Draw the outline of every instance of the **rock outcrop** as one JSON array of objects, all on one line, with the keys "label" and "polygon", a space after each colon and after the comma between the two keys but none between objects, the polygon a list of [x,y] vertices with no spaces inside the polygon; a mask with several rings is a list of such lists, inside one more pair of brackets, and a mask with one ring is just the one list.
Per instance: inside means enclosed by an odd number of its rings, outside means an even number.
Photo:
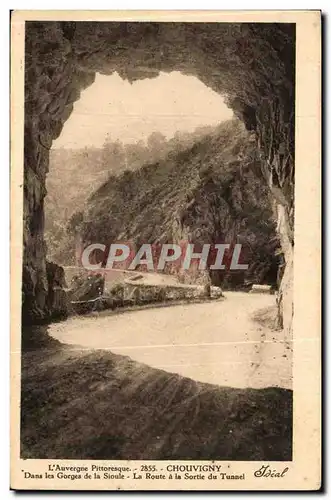
[{"label": "rock outcrop", "polygon": [[[108,74],[117,71],[121,77],[131,80],[156,77],[160,71],[178,71],[196,76],[209,87],[227,97],[229,103],[248,129],[255,132],[265,170],[265,178],[279,206],[280,229],[287,246],[284,251],[286,266],[281,289],[282,311],[291,311],[294,198],[294,86],[295,24],[246,23],[242,24],[199,23],[57,22],[26,22],[25,95],[24,201],[23,313],[23,317],[32,321],[43,320],[52,316],[52,311],[48,308],[52,286],[47,279],[45,243],[43,239],[45,183],[52,141],[60,135],[63,126],[73,109],[73,103],[79,99],[82,90],[93,83],[96,71]],[[287,313],[283,315],[285,330],[292,326]]]},{"label": "rock outcrop", "polygon": [[68,312],[68,306],[66,298],[66,291],[65,293],[66,283],[64,269],[56,264],[52,262],[46,261],[46,269],[48,285],[47,305],[47,309],[48,313],[51,317],[56,318],[66,317]]},{"label": "rock outcrop", "polygon": [[[107,249],[103,255],[94,252],[95,262],[101,261],[106,266],[109,244],[117,242],[129,242],[132,253],[137,253],[142,243],[151,245],[156,272],[162,244],[170,242],[181,246],[181,257],[167,263],[163,271],[176,276],[182,283],[201,284],[211,283],[226,289],[242,289],[248,283],[266,283],[276,285],[279,256],[279,239],[276,234],[275,214],[272,198],[261,172],[261,164],[253,135],[246,131],[241,120],[234,119],[223,122],[198,139],[189,147],[179,150],[174,146],[165,158],[146,164],[136,171],[127,171],[116,176],[111,176],[85,200],[84,209],[73,214],[67,225],[65,237],[56,258],[58,263],[71,264],[89,244],[103,243]],[[199,270],[199,260],[193,260],[187,270],[183,265],[188,245],[192,244],[195,252],[201,252],[204,244],[209,244],[208,259],[208,268],[215,263],[217,252],[215,244],[225,243],[231,247],[225,253],[222,270]],[[240,244],[240,262],[249,264],[247,270],[233,270],[231,266],[233,253],[236,244]],[[80,241],[81,248],[80,252],[75,251],[75,241]],[[130,259],[122,264],[128,268]],[[59,182],[58,191],[63,192]],[[139,270],[146,270],[144,265]]]}]

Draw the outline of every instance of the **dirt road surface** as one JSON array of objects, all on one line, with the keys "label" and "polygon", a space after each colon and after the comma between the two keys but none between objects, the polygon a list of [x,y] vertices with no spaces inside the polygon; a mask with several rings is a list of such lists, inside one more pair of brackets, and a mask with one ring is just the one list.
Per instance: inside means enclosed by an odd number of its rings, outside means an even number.
[{"label": "dirt road surface", "polygon": [[61,342],[85,348],[109,350],[114,353],[128,356],[134,360],[171,373],[176,373],[194,380],[224,386],[243,388],[249,387],[254,388],[272,387],[292,388],[291,368],[292,358],[292,344],[284,341],[283,332],[255,322],[253,316],[275,307],[275,297],[271,295],[228,292],[224,300],[219,301],[148,309],[104,316],[71,318],[67,322],[50,325],[49,334]]},{"label": "dirt road surface", "polygon": [[283,332],[272,329],[270,320],[274,305],[274,296],[229,293],[224,300],[111,314],[107,311],[95,317],[78,317],[56,324],[34,327],[24,332],[23,340],[21,399],[21,454],[22,458],[122,460],[171,460],[256,460],[261,461],[292,460],[292,399],[290,366],[291,346],[282,341]]}]

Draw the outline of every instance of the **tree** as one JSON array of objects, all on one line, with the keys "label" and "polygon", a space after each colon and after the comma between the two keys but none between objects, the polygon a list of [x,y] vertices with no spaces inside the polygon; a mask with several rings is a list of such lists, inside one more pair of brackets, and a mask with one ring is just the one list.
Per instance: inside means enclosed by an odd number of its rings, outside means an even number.
[{"label": "tree", "polygon": [[160,132],[156,131],[156,132],[151,133],[147,140],[147,145],[151,155],[152,159],[155,160],[158,156],[158,158],[162,157],[165,147],[167,143],[166,137]]},{"label": "tree", "polygon": [[123,144],[118,140],[111,142],[107,140],[103,146],[103,163],[106,168],[108,168],[108,171],[114,173],[119,172],[126,168],[126,156]]}]

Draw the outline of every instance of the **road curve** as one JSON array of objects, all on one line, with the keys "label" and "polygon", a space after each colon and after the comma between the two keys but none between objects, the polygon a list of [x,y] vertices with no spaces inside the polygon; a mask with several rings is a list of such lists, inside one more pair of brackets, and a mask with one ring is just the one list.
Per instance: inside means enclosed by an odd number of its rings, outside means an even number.
[{"label": "road curve", "polygon": [[62,323],[52,324],[49,329],[49,334],[63,343],[76,345],[88,349],[106,349],[118,354],[125,355],[153,367],[180,374],[198,381],[233,387],[250,387],[254,388],[275,387],[292,388],[292,345],[284,342],[282,332],[270,329],[253,321],[252,316],[256,311],[274,306],[276,297],[270,295],[229,292],[224,300],[194,304],[181,305],[132,311],[121,314],[116,314],[71,318]]}]

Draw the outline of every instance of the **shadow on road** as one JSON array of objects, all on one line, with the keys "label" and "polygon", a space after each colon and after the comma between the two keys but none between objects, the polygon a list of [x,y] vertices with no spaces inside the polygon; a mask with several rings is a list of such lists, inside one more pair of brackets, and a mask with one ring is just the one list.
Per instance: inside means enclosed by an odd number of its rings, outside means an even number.
[{"label": "shadow on road", "polygon": [[201,459],[236,460],[292,460],[292,391],[278,388],[252,389],[237,389],[201,383],[136,362],[127,357],[100,350],[76,350],[48,337],[46,327],[38,327],[38,332],[30,333],[30,340],[25,342],[22,359],[21,424],[21,458],[83,459]]}]

